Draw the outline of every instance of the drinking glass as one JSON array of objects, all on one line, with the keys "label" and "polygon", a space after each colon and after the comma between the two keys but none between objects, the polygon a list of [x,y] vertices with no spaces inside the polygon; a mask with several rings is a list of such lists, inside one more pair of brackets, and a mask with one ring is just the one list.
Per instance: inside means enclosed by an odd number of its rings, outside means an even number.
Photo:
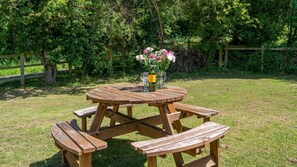
[{"label": "drinking glass", "polygon": [[144,92],[148,92],[149,91],[148,88],[148,84],[149,86],[148,81],[148,72],[143,72],[142,74],[141,72],[140,78],[143,83],[144,89],[143,88]]},{"label": "drinking glass", "polygon": [[157,88],[160,89],[164,88],[164,83],[166,79],[166,72],[164,71],[159,71],[157,75]]}]

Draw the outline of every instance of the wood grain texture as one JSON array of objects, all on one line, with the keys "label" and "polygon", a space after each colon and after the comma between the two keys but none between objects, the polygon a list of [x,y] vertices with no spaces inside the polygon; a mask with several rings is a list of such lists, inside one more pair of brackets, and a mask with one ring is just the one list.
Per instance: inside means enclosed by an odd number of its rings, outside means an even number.
[{"label": "wood grain texture", "polygon": [[55,124],[52,126],[52,130],[51,134],[56,143],[61,147],[66,149],[72,153],[77,155],[81,155],[82,153],[82,152],[81,148],[77,146],[75,142],[70,139],[66,133]]},{"label": "wood grain texture", "polygon": [[157,139],[154,139],[146,141],[139,142],[135,142],[131,144],[133,148],[147,155],[148,156],[155,156],[172,153],[180,152],[194,148],[200,147],[209,143],[221,137],[228,132],[230,128],[226,126],[211,122],[207,122],[202,125],[185,132]]},{"label": "wood grain texture", "polygon": [[202,117],[210,117],[218,114],[218,111],[211,109],[201,107],[187,104],[181,103],[174,103],[174,108],[178,111],[180,111],[196,115]]},{"label": "wood grain texture", "polygon": [[79,147],[80,147],[84,154],[85,153],[93,152],[97,149],[77,131],[71,127],[68,123],[64,122],[63,122],[56,123],[62,131]]},{"label": "wood grain texture", "polygon": [[89,90],[86,94],[87,98],[87,99],[101,103],[110,104],[140,104],[144,103],[153,104],[157,104],[170,103],[183,100],[184,97],[186,96],[187,92],[184,88],[176,87],[167,87],[163,89],[158,90],[155,92],[144,92],[141,90],[141,86],[133,85],[128,85],[124,86],[106,86],[99,88]]}]

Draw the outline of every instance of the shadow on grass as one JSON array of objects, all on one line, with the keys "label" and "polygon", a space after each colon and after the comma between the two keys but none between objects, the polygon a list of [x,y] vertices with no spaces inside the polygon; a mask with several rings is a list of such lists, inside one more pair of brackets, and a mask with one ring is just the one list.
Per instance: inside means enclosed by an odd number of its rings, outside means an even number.
[{"label": "shadow on grass", "polygon": [[121,78],[118,76],[113,77],[109,79],[99,78],[88,78],[72,79],[66,76],[61,76],[57,79],[57,83],[53,84],[46,84],[42,78],[34,79],[30,79],[26,80],[26,86],[20,86],[20,82],[16,81],[8,82],[0,84],[0,100],[22,99],[22,98],[46,96],[50,94],[60,94],[75,95],[85,93],[90,87],[94,87],[99,85],[119,83],[120,82],[139,83],[136,76],[132,75],[131,77]]},{"label": "shadow on grass", "polygon": [[[108,148],[93,153],[92,165],[94,166],[113,167],[143,167],[146,161],[147,161],[145,156],[131,149],[130,143],[133,142],[129,140],[117,139],[109,139],[111,140],[107,140],[108,144]],[[60,151],[51,157],[47,159],[30,164],[30,167],[53,167],[66,166],[61,163],[61,155]]]}]

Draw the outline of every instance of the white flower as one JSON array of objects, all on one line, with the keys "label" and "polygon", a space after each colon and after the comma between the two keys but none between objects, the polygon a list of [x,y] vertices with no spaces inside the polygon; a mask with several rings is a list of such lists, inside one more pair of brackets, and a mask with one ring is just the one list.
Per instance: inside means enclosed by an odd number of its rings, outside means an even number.
[{"label": "white flower", "polygon": [[170,61],[175,62],[176,59],[174,55],[173,56],[173,52],[169,52],[167,56],[167,59]]},{"label": "white flower", "polygon": [[145,58],[144,55],[137,55],[136,58],[137,61],[141,61],[146,59]]}]

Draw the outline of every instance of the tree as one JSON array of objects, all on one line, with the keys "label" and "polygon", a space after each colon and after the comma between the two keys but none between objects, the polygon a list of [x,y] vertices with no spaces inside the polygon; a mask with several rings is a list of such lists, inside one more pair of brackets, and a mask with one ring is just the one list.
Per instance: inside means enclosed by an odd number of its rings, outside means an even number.
[{"label": "tree", "polygon": [[208,64],[212,63],[214,56],[214,52],[221,46],[230,42],[235,34],[236,28],[237,26],[247,24],[251,24],[251,20],[247,9],[248,5],[247,3],[236,0],[224,0],[226,1],[218,0],[187,0],[182,6],[184,13],[188,16],[189,20],[190,27],[192,27],[193,35],[200,40],[203,45],[201,46],[204,51],[208,52],[208,58],[207,62]]}]

